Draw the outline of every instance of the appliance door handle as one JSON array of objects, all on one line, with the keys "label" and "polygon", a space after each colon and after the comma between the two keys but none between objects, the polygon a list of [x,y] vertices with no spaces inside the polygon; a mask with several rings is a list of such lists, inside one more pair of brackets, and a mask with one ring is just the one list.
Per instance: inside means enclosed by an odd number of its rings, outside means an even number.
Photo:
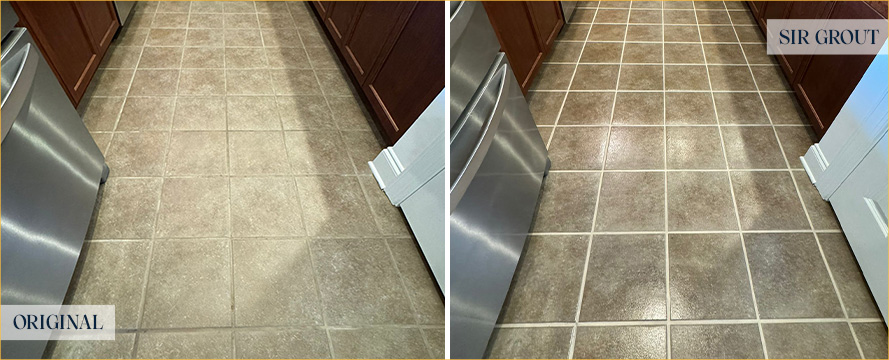
[{"label": "appliance door handle", "polygon": [[460,3],[449,20],[451,32],[450,46],[453,47],[455,42],[460,38],[468,25],[474,5],[465,1],[460,1]]},{"label": "appliance door handle", "polygon": [[464,166],[461,172],[452,185],[450,191],[451,202],[450,205],[450,213],[454,210],[466,191],[469,185],[476,174],[488,151],[495,136],[505,108],[506,99],[509,97],[509,82],[512,72],[507,64],[503,64],[493,79],[500,79],[500,86],[494,109],[486,121],[480,138],[468,160]]},{"label": "appliance door handle", "polygon": [[[28,102],[32,90],[37,68],[39,56],[32,44],[29,43],[12,56],[12,58],[21,58],[19,67],[14,78],[9,87],[8,93],[3,94],[2,104],[0,104],[0,116],[2,116],[3,122],[13,122],[17,119],[19,114]],[[12,123],[8,126],[3,126],[4,131],[3,135],[4,139],[7,131],[12,128]]]}]

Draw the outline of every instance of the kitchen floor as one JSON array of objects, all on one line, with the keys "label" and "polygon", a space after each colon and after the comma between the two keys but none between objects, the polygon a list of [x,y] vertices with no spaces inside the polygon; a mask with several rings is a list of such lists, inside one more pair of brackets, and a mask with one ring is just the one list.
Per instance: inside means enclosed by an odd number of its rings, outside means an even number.
[{"label": "kitchen floor", "polygon": [[803,170],[799,158],[816,139],[773,57],[767,55],[762,35],[743,2],[705,1],[701,2],[583,1],[563,30],[528,97],[552,161],[530,238],[489,348],[490,358],[887,358],[887,331],[829,204],[822,200]]},{"label": "kitchen floor", "polygon": [[68,358],[420,358],[444,356],[444,312],[442,298],[401,215],[380,190],[366,165],[383,147],[307,3],[298,2],[140,2],[101,65],[79,110],[112,170],[102,189],[84,250],[68,295],[67,304],[111,304],[116,305],[117,341],[60,341],[50,346],[46,356]]}]

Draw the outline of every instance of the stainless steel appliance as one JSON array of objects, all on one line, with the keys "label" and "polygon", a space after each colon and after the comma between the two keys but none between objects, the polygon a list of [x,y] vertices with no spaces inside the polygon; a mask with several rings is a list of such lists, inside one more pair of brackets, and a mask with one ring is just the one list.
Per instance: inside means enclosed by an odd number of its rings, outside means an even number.
[{"label": "stainless steel appliance", "polygon": [[[26,29],[12,28],[2,41],[2,104],[0,108],[2,120],[2,217],[0,223],[2,237],[2,305],[61,305],[66,294],[87,230],[97,197],[98,188],[108,171],[103,156]],[[41,358],[47,341],[2,341],[2,358]],[[14,13],[4,1],[2,5],[3,29],[7,29],[8,21],[18,22],[7,15]]]},{"label": "stainless steel appliance", "polygon": [[577,3],[577,1],[560,1],[561,6],[565,23],[567,24],[575,11]]},{"label": "stainless steel appliance", "polygon": [[113,3],[118,15],[119,20],[121,28],[124,26],[137,2],[135,1],[114,1]]},{"label": "stainless steel appliance", "polygon": [[543,180],[549,166],[548,154],[519,85],[499,44],[482,6],[477,2],[463,2],[451,7],[451,96],[452,122],[450,143],[451,159],[450,186],[451,216],[450,221],[451,241],[450,260],[451,358],[481,358],[484,354],[523,249],[535,211]]}]

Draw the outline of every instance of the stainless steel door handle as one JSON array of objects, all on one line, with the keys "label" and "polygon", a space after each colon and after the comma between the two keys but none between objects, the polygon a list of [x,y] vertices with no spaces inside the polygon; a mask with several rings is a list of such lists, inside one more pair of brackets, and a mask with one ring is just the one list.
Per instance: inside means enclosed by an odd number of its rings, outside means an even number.
[{"label": "stainless steel door handle", "polygon": [[493,78],[500,80],[500,86],[494,109],[487,119],[481,136],[473,151],[458,177],[456,178],[451,186],[450,193],[451,200],[450,207],[450,213],[454,210],[459,203],[466,191],[470,183],[477,172],[491,144],[499,126],[505,106],[506,100],[509,96],[509,87],[507,81],[511,79],[512,72],[508,65],[504,63]]},{"label": "stainless steel door handle", "polygon": [[[19,114],[28,102],[32,90],[38,64],[38,54],[32,44],[28,44],[19,50],[16,54],[12,54],[10,60],[20,63],[14,76],[4,94],[0,106],[0,116],[3,122],[3,138],[4,138]],[[3,79],[4,83],[8,79]]]}]

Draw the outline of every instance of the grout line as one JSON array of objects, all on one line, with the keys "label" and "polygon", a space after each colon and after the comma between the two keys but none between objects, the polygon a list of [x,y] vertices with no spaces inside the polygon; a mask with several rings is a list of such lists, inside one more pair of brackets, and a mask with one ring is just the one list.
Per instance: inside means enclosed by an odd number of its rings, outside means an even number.
[{"label": "grout line", "polygon": [[[801,205],[814,238],[826,270],[836,295],[852,336],[861,358],[865,358],[863,350],[851,322],[848,322],[849,318],[848,312],[827,258],[811,217],[798,185],[793,171],[790,171],[790,177],[799,201]],[[793,169],[784,149],[776,128],[773,125],[772,128],[775,138],[788,169]],[[748,65],[748,69],[757,90],[759,92],[759,86],[744,48],[740,47],[741,52],[745,59]],[[769,120],[770,124],[773,124],[770,114],[761,93],[759,93],[759,97]],[[730,24],[734,23],[729,15]],[[738,37],[737,32],[733,27],[736,37]]]},{"label": "grout line", "polygon": [[[745,267],[747,272],[751,297],[753,304],[764,358],[768,359],[769,357],[756,296],[745,239],[744,234],[740,231],[743,229],[733,183],[731,176],[731,172],[727,172],[727,177],[734,210],[743,252],[744,256]],[[709,71],[709,65],[706,58],[706,50],[702,42],[701,46],[708,82],[715,118],[718,125],[721,124],[719,117],[713,92],[712,82]],[[717,126],[719,136],[723,154],[726,170],[730,169],[722,127]],[[693,2],[692,4],[694,11],[696,22],[697,23],[698,12]],[[698,34],[700,39],[703,38],[698,25]]]},{"label": "grout line", "polygon": [[[670,326],[690,326],[713,325],[740,325],[747,324],[752,325],[761,323],[766,324],[811,324],[834,323],[883,323],[882,318],[866,318],[849,320],[842,318],[793,318],[789,319],[700,319],[692,319],[688,320],[680,319],[676,319],[670,320]],[[509,323],[497,324],[494,328],[541,328],[564,327],[572,327],[576,325],[583,327],[611,327],[667,325],[668,320],[628,320],[624,321],[615,321],[571,322],[551,322],[529,323]]]},{"label": "grout line", "polygon": [[[665,255],[665,283],[666,337],[665,341],[666,345],[666,359],[672,359],[672,340],[671,325],[672,311],[670,274],[669,229],[669,214],[668,177],[666,172],[664,172],[664,229],[665,233],[664,237]],[[666,66],[665,28],[664,24],[665,20],[664,3],[661,3],[661,43],[662,59],[661,63],[662,67],[662,89],[666,91]],[[668,169],[667,158],[667,137],[666,114],[667,103],[666,102],[666,92],[662,92],[662,96],[663,104],[662,108],[663,112],[663,165],[664,169]]]}]

